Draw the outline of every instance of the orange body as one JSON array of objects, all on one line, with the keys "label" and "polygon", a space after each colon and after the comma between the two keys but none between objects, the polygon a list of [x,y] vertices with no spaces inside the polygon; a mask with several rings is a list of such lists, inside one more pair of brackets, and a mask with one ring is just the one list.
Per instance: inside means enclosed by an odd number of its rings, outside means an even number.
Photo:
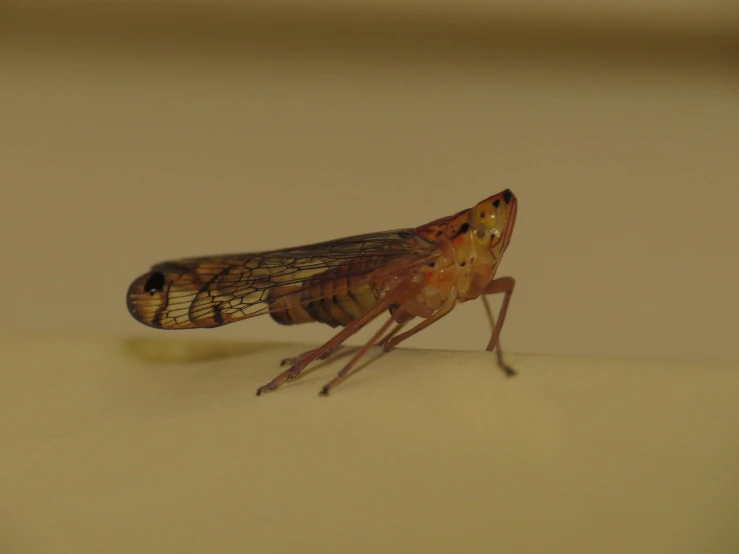
[{"label": "orange body", "polygon": [[[402,298],[391,309],[391,313],[403,304],[407,316],[427,317],[442,306],[454,289],[458,303],[478,298],[487,284],[494,279],[499,263],[510,239],[515,222],[517,200],[512,193],[504,192],[486,199],[474,207],[418,227],[413,231],[419,236],[435,245],[439,255],[419,270],[423,278],[423,287]],[[272,289],[270,313],[275,321],[287,325],[318,321],[334,327],[348,325],[376,303],[382,295],[388,276],[394,276],[393,265],[387,265],[382,257],[368,256],[328,271],[321,276],[320,282],[309,281],[301,285]]]},{"label": "orange body", "polygon": [[[386,351],[449,313],[455,304],[482,297],[494,330],[487,350],[496,346],[514,282],[510,277],[496,279],[496,272],[510,241],[516,219],[517,198],[507,189],[480,202],[473,207],[415,228],[354,236],[312,245],[266,252],[197,257],[159,263],[131,283],[127,293],[127,306],[131,315],[141,323],[158,329],[187,329],[220,326],[244,319],[269,313],[276,322],[288,325],[318,321],[343,330],[321,347],[290,360],[291,368],[260,389],[259,394],[297,376],[307,364],[320,357],[327,357],[346,339],[387,309],[391,315],[381,332],[394,322],[398,326],[382,340],[369,343],[359,352],[360,357],[373,343],[383,344]],[[484,295],[506,293],[498,321],[494,322]],[[423,320],[409,331],[398,335],[400,328],[416,317]],[[498,365],[509,374],[514,373],[503,361],[498,347]],[[354,360],[336,378],[343,381]],[[324,394],[338,380],[324,387]]]}]

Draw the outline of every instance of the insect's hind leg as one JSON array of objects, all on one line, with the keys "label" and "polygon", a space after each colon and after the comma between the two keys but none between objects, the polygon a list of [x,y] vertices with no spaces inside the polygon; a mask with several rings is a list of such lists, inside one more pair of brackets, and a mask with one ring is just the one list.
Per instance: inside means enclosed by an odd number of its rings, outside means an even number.
[{"label": "insect's hind leg", "polygon": [[[292,366],[296,365],[320,348],[308,350],[294,357],[289,357],[284,359],[280,361],[280,366]],[[319,355],[316,359],[319,360],[323,360],[329,357],[337,350],[339,345],[332,349],[326,350]]]},{"label": "insect's hind leg", "polygon": [[[327,396],[330,390],[342,382],[349,376],[349,372],[361,357],[365,355],[368,350],[379,342],[382,336],[392,323],[396,321],[395,316],[391,316],[374,335],[352,358],[339,372],[336,377],[324,386],[319,393],[322,396]],[[397,327],[391,332],[391,335],[395,333],[403,323],[399,323]]]},{"label": "insect's hind leg", "polygon": [[[408,311],[404,311],[403,307],[384,323],[382,327],[375,334],[353,357],[339,372],[336,377],[322,388],[320,395],[325,396],[336,386],[348,378],[349,372],[361,357],[374,345],[381,344],[386,352],[392,349],[397,344],[435,322],[452,311],[457,299],[456,294],[452,294],[445,304],[439,309],[410,330],[400,335],[395,334],[411,319],[405,319],[406,315],[413,315]],[[399,319],[400,320],[394,329],[385,337],[381,338],[390,325]],[[414,310],[412,301],[409,305],[409,310]]]},{"label": "insect's hind leg", "polygon": [[[491,338],[486,348],[487,351],[495,351],[499,368],[509,377],[516,375],[516,371],[508,365],[504,361],[499,338],[503,325],[510,300],[515,284],[515,280],[510,276],[492,280],[483,291],[481,297],[492,328]],[[502,292],[504,296],[497,320],[497,323],[495,319],[486,296],[492,294],[497,294]]]},{"label": "insect's hind leg", "polygon": [[[311,349],[296,356],[283,359],[280,363],[280,366],[293,366],[299,363],[313,353],[316,349]],[[395,328],[391,330],[388,334],[376,342],[375,346],[383,346],[404,327],[405,327],[409,320],[405,320],[398,323]],[[333,349],[326,350],[319,355],[315,360],[325,360],[334,354],[339,348],[340,344],[337,344]]]},{"label": "insect's hind leg", "polygon": [[354,321],[331,339],[318,348],[310,350],[299,355],[295,359],[295,363],[278,375],[268,383],[258,388],[257,392],[257,396],[276,389],[286,381],[297,378],[300,374],[309,364],[318,359],[329,357],[343,342],[366,325],[371,319],[364,321],[358,320]]},{"label": "insect's hind leg", "polygon": [[404,287],[399,286],[394,293],[390,293],[357,319],[350,323],[332,338],[320,347],[307,352],[296,364],[281,373],[265,385],[258,388],[256,394],[259,395],[276,389],[286,381],[296,377],[312,362],[328,352],[329,354],[352,335],[357,332],[394,303]]}]

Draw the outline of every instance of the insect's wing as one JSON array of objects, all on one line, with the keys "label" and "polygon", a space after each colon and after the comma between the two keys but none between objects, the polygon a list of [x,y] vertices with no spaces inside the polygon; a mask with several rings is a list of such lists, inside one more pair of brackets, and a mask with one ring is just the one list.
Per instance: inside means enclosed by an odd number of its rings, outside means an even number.
[{"label": "insect's wing", "polygon": [[433,243],[421,237],[411,229],[362,235],[301,247],[258,253],[198,257],[160,263],[152,267],[151,271],[135,279],[127,292],[127,306],[132,316],[141,323],[155,328],[176,329],[214,327],[270,312],[270,291],[290,291],[283,295],[296,294],[299,286],[319,285],[337,271],[347,278],[365,276],[368,280],[374,271],[382,267],[384,275],[411,270],[435,258],[438,253]]}]

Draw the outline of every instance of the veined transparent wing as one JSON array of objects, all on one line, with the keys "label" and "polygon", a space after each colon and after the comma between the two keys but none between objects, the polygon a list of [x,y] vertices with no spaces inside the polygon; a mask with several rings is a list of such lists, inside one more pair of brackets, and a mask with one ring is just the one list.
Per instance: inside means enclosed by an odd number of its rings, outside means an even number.
[{"label": "veined transparent wing", "polygon": [[276,286],[295,295],[297,288],[288,285],[316,286],[339,275],[349,278],[363,277],[369,279],[381,267],[385,276],[410,271],[431,261],[438,255],[435,245],[410,229],[360,235],[299,247],[265,252],[195,257],[159,263],[133,281],[127,292],[127,306],[132,316],[145,325],[165,329],[179,329],[215,327],[243,319],[265,314],[270,310],[269,300],[275,300],[275,295],[267,297]]}]

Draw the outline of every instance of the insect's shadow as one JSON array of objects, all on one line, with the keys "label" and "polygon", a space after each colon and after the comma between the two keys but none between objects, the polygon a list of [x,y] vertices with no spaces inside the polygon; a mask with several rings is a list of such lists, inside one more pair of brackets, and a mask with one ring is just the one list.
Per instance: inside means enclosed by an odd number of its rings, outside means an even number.
[{"label": "insect's shadow", "polygon": [[[240,358],[246,359],[250,356],[272,351],[276,354],[273,360],[267,363],[275,370],[268,370],[272,377],[288,369],[289,365],[280,365],[281,359],[277,352],[284,353],[287,347],[296,348],[294,343],[268,342],[244,342],[221,340],[185,340],[174,338],[156,338],[134,337],[122,340],[120,346],[124,354],[146,364],[173,366],[187,366]],[[328,366],[336,368],[326,376],[326,381],[332,378],[361,347],[345,345],[341,347],[328,358],[321,360],[316,360],[302,371],[297,377],[284,383],[284,387],[310,385],[316,384],[313,379],[304,378]],[[374,347],[357,364],[349,374],[353,374],[370,365],[385,354],[381,347]],[[213,376],[217,371],[216,366],[208,365],[206,372]],[[304,351],[308,351],[310,346],[305,344]],[[378,348],[382,352],[374,354]],[[292,355],[300,355],[299,351]]]},{"label": "insect's shadow", "polygon": [[194,363],[240,357],[285,348],[285,343],[266,343],[227,341],[199,341],[136,337],[127,339],[122,342],[121,347],[125,354],[143,362],[158,364],[173,364]]}]

